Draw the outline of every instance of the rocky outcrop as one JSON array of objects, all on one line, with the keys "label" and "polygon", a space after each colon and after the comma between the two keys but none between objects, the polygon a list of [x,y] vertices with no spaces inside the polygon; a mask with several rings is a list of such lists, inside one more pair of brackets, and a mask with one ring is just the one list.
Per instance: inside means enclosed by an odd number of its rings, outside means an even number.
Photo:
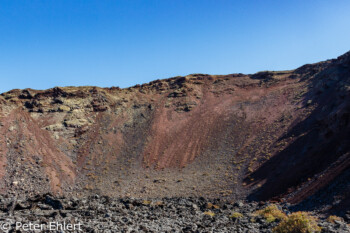
[{"label": "rocky outcrop", "polygon": [[[306,65],[291,71],[268,71],[250,75],[239,74],[223,75],[195,74],[156,81],[124,89],[116,87],[108,88],[88,87],[58,87],[47,90],[17,89],[0,95],[0,190],[4,193],[18,193],[35,194],[51,191],[62,194],[72,192],[84,194],[101,193],[111,196],[155,197],[174,196],[193,196],[220,197],[230,199],[273,200],[303,203],[310,198],[316,197],[328,207],[337,205],[327,202],[327,198],[337,194],[341,202],[347,198],[348,183],[343,176],[349,169],[349,121],[350,59],[348,53],[339,58],[319,63]],[[330,187],[335,181],[344,184],[345,189],[336,189],[325,198],[318,193]]]}]

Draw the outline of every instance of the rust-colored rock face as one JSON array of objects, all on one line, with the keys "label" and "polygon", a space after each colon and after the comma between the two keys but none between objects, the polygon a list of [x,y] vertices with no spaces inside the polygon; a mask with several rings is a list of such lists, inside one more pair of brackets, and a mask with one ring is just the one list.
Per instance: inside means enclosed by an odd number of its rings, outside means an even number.
[{"label": "rust-colored rock face", "polygon": [[[89,87],[58,87],[43,91],[28,89],[11,91],[0,95],[0,192],[21,192],[30,194],[38,192],[73,193],[81,194],[95,192],[116,196],[154,197],[159,196],[199,196],[256,199],[260,200],[275,199],[298,203],[326,189],[331,183],[344,181],[349,168],[350,130],[349,125],[350,53],[336,59],[305,66],[295,70],[278,72],[262,72],[252,75],[235,74],[222,76],[196,74],[155,81],[125,89]],[[338,195],[345,196],[345,189]]]}]

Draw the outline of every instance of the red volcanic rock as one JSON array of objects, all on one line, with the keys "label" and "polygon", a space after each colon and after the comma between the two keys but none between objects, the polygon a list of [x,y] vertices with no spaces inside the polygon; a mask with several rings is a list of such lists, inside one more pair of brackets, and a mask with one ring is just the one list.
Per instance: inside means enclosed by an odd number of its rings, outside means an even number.
[{"label": "red volcanic rock", "polygon": [[[348,187],[347,176],[349,172],[350,132],[349,123],[350,57],[348,53],[336,59],[308,65],[290,71],[266,71],[251,75],[236,74],[226,75],[196,74],[156,81],[124,89],[116,87],[109,88],[87,87],[58,87],[43,91],[28,89],[11,91],[0,95],[0,187],[2,192],[21,192],[25,193],[46,192],[67,193],[73,191],[77,193],[101,193],[113,196],[159,197],[164,196],[199,196],[254,199],[259,200],[285,200],[295,203],[299,203],[340,182]],[[326,196],[319,196],[323,201],[336,194],[341,198],[347,197],[346,191],[336,188]],[[163,182],[152,182],[159,179]]]}]

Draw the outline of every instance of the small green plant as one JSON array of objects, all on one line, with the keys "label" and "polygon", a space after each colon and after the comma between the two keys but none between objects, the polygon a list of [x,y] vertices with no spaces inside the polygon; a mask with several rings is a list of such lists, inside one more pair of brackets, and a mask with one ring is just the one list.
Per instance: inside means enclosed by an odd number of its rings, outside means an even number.
[{"label": "small green plant", "polygon": [[210,216],[210,217],[214,217],[215,215],[216,214],[211,211],[205,211],[204,214]]},{"label": "small green plant", "polygon": [[279,209],[276,205],[273,204],[268,206],[263,209],[257,211],[253,214],[261,216],[265,218],[267,222],[273,222],[277,220],[282,220],[286,218],[287,217],[285,213]]},{"label": "small green plant", "polygon": [[233,212],[229,217],[231,218],[238,219],[243,217],[243,214],[242,214],[238,212]]},{"label": "small green plant", "polygon": [[142,204],[145,205],[150,205],[152,202],[148,200],[144,200]]},{"label": "small green plant", "polygon": [[209,202],[208,204],[207,202],[207,208],[210,209],[217,209],[221,208],[217,205],[215,205]]},{"label": "small green plant", "polygon": [[286,218],[276,227],[273,230],[274,233],[316,233],[321,232],[321,228],[317,225],[317,219],[306,212],[296,212],[291,214]]},{"label": "small green plant", "polygon": [[344,220],[342,218],[334,215],[330,215],[327,219],[327,221],[331,223],[335,223],[335,221],[343,222],[342,221]]}]

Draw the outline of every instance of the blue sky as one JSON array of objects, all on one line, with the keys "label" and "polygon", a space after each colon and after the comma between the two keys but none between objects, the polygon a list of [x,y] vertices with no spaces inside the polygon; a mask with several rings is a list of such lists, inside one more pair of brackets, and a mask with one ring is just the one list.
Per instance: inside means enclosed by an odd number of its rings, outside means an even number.
[{"label": "blue sky", "polygon": [[235,73],[253,73],[263,70],[282,70],[295,68],[306,63],[311,63],[336,57],[350,50],[350,1],[346,0],[302,0],[285,1],[255,0],[230,1],[226,0],[92,0],[0,0],[0,93],[16,88],[25,88],[44,89],[56,86],[71,86],[92,85],[104,87],[116,86],[125,87],[148,82],[153,80],[194,73],[224,74]]}]

